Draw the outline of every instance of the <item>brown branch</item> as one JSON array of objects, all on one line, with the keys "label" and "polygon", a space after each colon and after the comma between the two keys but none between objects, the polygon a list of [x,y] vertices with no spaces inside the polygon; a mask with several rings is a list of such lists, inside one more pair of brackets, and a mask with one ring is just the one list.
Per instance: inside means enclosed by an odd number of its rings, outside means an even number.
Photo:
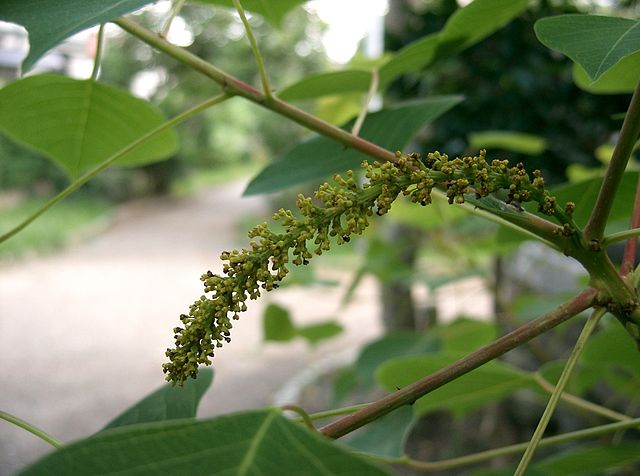
[{"label": "brown branch", "polygon": [[419,398],[517,347],[567,320],[594,305],[597,292],[595,289],[589,289],[545,315],[524,325],[504,336],[446,367],[402,389],[368,405],[360,411],[344,417],[320,429],[321,433],[331,438],[339,438],[405,405],[413,404]]},{"label": "brown branch", "polygon": [[[633,271],[635,265],[637,250],[637,236],[633,236],[626,241],[620,272],[623,277]],[[633,211],[630,225],[630,229],[639,228],[640,226],[640,178],[639,178],[636,191]]]},{"label": "brown branch", "polygon": [[279,114],[311,130],[336,141],[347,147],[352,148],[374,159],[384,161],[397,162],[398,158],[390,151],[327,122],[273,96],[268,96],[252,86],[218,68],[184,49],[170,43],[156,33],[149,30],[126,18],[120,18],[114,22],[123,29],[153,47],[210,78],[220,85],[224,91],[230,94],[243,97],[263,107]]}]

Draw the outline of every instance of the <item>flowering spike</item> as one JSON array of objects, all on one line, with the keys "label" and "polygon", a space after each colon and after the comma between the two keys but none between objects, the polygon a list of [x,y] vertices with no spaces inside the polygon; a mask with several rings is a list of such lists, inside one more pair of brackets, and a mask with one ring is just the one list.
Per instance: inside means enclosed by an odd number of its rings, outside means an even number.
[{"label": "flowering spike", "polygon": [[[435,152],[426,155],[397,153],[398,163],[363,162],[362,167],[367,181],[360,187],[350,171],[334,177],[335,185],[323,183],[315,193],[316,201],[299,194],[296,203],[301,218],[296,218],[290,210],[279,209],[273,217],[285,228],[284,233],[276,234],[264,222],[249,231],[250,248],[221,253],[224,276],[215,275],[210,270],[201,276],[205,291],[209,296],[203,296],[191,306],[188,313],[180,316],[183,326],[174,328],[176,348],[167,350],[166,354],[170,361],[162,366],[168,381],[182,385],[187,378],[196,376],[199,364],[209,365],[216,349],[229,342],[232,324],[247,307],[246,300],[259,298],[262,291],[276,289],[288,273],[287,264],[307,265],[314,254],[319,255],[330,248],[331,239],[340,244],[350,242],[352,235],[362,234],[373,214],[384,215],[389,211],[396,198],[401,194],[408,196],[411,201],[423,205],[431,204],[432,189],[437,186],[445,188],[449,203],[463,204],[468,193],[480,198],[502,189],[508,191],[508,203],[535,201],[543,213],[558,217],[565,212],[558,209],[555,199],[544,188],[544,182],[539,171],[535,171],[532,181],[521,163],[511,168],[507,161],[494,160],[490,164],[486,160],[486,151],[482,150],[477,156],[450,159],[446,154]],[[575,205],[567,204],[566,214],[571,214]]]}]

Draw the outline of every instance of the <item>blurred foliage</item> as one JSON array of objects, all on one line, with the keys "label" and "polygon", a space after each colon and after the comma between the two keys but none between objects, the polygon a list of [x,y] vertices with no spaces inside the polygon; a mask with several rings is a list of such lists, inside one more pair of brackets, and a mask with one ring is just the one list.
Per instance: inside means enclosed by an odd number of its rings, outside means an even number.
[{"label": "blurred foliage", "polygon": [[[107,202],[99,198],[81,194],[73,198],[63,201],[12,239],[2,244],[0,248],[0,261],[8,261],[20,258],[35,252],[42,253],[58,249],[74,239],[97,228],[105,226],[110,215],[111,208]],[[28,198],[21,201],[17,204],[0,204],[0,234],[10,229],[26,216],[38,209],[46,201],[41,198]]]},{"label": "blurred foliage", "polygon": [[[629,95],[594,95],[582,91],[573,82],[571,61],[545,48],[535,37],[533,25],[536,20],[545,16],[577,12],[577,2],[568,1],[554,2],[538,0],[524,14],[484,41],[446,61],[432,65],[427,71],[403,76],[389,90],[390,98],[418,97],[435,94],[464,94],[466,100],[433,125],[423,139],[420,148],[424,150],[440,149],[451,155],[458,155],[469,150],[469,134],[487,131],[511,131],[538,135],[549,145],[547,149],[532,156],[503,149],[491,149],[491,157],[524,162],[529,169],[540,168],[550,181],[559,182],[565,180],[565,169],[569,164],[598,165],[594,153],[599,146],[612,140],[622,122],[613,115],[627,110]],[[386,49],[395,50],[424,35],[440,29],[447,18],[458,6],[456,0],[436,0],[421,3],[404,0],[393,0],[387,22]],[[595,7],[582,4],[582,8],[593,11]]]},{"label": "blurred foliage", "polygon": [[33,194],[40,190],[50,188],[61,189],[67,181],[67,177],[62,168],[48,160],[43,156],[11,141],[3,135],[0,135],[0,191],[12,188],[19,188]]},{"label": "blurred foliage", "polygon": [[[241,99],[233,99],[192,119],[183,127],[179,128],[181,147],[177,160],[183,162],[185,167],[208,167],[253,160],[265,160],[281,152],[302,137],[304,130],[292,123]],[[148,46],[127,35],[121,35],[110,40],[103,63],[102,80],[125,88],[148,81],[150,100],[158,105],[169,118],[179,113],[189,106],[216,94],[220,90],[210,79],[167,57],[156,53]],[[184,29],[184,35],[198,37],[188,48],[190,52],[251,84],[260,85],[258,73],[243,27],[233,10],[193,4],[184,6],[177,23]],[[286,17],[282,30],[275,29],[258,16],[251,17],[250,21],[273,84],[276,89],[296,78],[321,69],[326,66],[319,40],[323,27],[317,18],[302,9],[297,9]],[[136,20],[153,29],[160,29],[164,18],[147,11]],[[121,51],[130,51],[126,56]],[[159,81],[156,88],[153,81]]]},{"label": "blurred foliage", "polygon": [[[132,197],[169,191],[173,181],[195,171],[266,160],[282,152],[304,135],[304,130],[291,122],[240,99],[235,99],[193,118],[185,125],[178,128],[180,151],[167,161],[131,170],[112,169],[102,174],[86,186],[92,193],[113,200],[124,200]],[[143,93],[169,117],[175,116],[187,108],[216,94],[219,90],[208,78],[165,56],[157,53],[131,36],[119,32],[107,34],[99,81]],[[174,21],[178,43],[186,45],[197,36],[197,41],[186,47],[193,53],[252,84],[259,84],[257,69],[242,24],[232,9],[200,4],[188,4]],[[259,16],[251,16],[250,22],[271,75],[274,86],[278,88],[300,77],[326,67],[326,59],[322,51],[320,39],[324,26],[317,17],[300,8],[287,16],[281,29],[276,30]],[[43,191],[61,190],[67,183],[63,173],[36,154],[0,136],[0,190],[19,188],[31,192]],[[137,21],[157,31],[161,29],[168,13],[156,9],[149,9],[137,14]]]}]

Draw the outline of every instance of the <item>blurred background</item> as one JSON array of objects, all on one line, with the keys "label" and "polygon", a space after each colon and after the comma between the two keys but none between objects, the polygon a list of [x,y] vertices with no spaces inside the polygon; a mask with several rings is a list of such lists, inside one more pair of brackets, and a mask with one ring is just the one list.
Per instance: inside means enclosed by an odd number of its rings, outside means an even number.
[{"label": "blurred background", "polygon": [[[246,244],[246,231],[281,206],[292,207],[297,192],[312,193],[314,182],[276,194],[244,197],[243,190],[254,175],[309,134],[304,129],[237,97],[178,126],[180,150],[169,159],[139,168],[110,168],[0,247],[0,408],[30,421],[65,442],[91,434],[163,382],[161,367],[178,316],[202,293],[198,277],[208,269],[220,272],[219,253]],[[462,211],[440,205],[418,210],[400,202],[392,214],[377,222],[363,238],[317,259],[311,269],[295,270],[288,286],[253,304],[235,329],[233,342],[216,356],[213,389],[204,397],[200,417],[272,404],[296,403],[317,410],[369,400],[381,392],[359,381],[352,365],[362,347],[384,335],[420,335],[437,325],[467,325],[466,318],[486,323],[489,335],[503,332],[540,313],[584,285],[586,276],[573,263]],[[536,0],[514,21],[484,41],[421,72],[404,75],[372,107],[434,95],[463,94],[466,99],[418,134],[408,151],[442,150],[452,156],[475,151],[489,139],[483,133],[501,131],[527,134],[516,144],[497,141],[490,154],[541,169],[550,184],[574,183],[600,175],[630,97],[624,94],[593,95],[575,86],[570,62],[539,44],[532,27],[538,17],[571,12],[610,12],[637,17],[638,1],[566,1]],[[429,33],[440,30],[453,12],[469,0],[313,0],[289,12],[278,30],[257,15],[249,18],[276,91],[310,74],[371,63]],[[151,101],[169,118],[212,95],[210,81],[108,24],[99,80]],[[241,21],[233,10],[188,2],[174,20],[166,38],[249,83],[260,84]],[[487,436],[496,444],[526,438],[525,427],[535,420],[545,400],[524,395],[530,411],[522,410],[522,398],[504,402],[507,418],[487,424],[499,404],[462,421],[442,411],[415,429],[415,454],[433,459],[480,447]],[[45,157],[0,134],[0,232],[9,229],[70,183],[63,170]],[[96,45],[96,29],[76,35],[43,58],[30,74],[54,72],[77,78],[90,77]],[[0,421],[0,474],[12,474],[50,449],[33,436]],[[0,85],[15,81],[29,46],[24,28],[0,22]],[[362,108],[362,95],[327,96],[300,105],[337,124],[346,121]],[[535,344],[509,357],[519,365],[532,370],[563,355],[575,330],[568,328],[552,344]],[[155,30],[160,29],[171,9],[171,2],[161,1],[135,14],[135,20]],[[284,318],[305,331],[293,340],[269,332],[265,323]],[[575,428],[579,421],[559,418],[557,429]],[[446,428],[448,438],[433,439]]]}]

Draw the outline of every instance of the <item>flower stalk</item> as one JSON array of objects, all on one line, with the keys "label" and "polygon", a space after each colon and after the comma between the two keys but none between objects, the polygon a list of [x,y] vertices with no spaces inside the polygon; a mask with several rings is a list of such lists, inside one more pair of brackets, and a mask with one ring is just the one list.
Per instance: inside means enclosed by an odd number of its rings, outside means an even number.
[{"label": "flower stalk", "polygon": [[[486,159],[485,150],[476,156],[451,159],[445,154],[434,152],[423,158],[418,153],[405,156],[399,152],[395,155],[397,163],[387,162],[362,163],[367,181],[361,187],[350,170],[345,177],[334,175],[335,186],[327,183],[320,186],[313,198],[299,195],[296,203],[299,213],[299,218],[290,210],[281,209],[272,217],[282,225],[284,232],[275,233],[264,222],[249,231],[250,247],[220,254],[225,262],[222,276],[208,271],[201,276],[205,294],[191,306],[188,313],[180,316],[182,325],[174,328],[175,348],[166,351],[169,362],[163,365],[167,380],[181,386],[187,378],[196,378],[199,365],[210,365],[216,350],[231,341],[231,330],[240,313],[247,310],[247,301],[259,298],[262,292],[274,290],[288,274],[290,265],[307,265],[314,255],[319,255],[330,249],[332,240],[338,245],[349,242],[354,235],[360,235],[368,227],[371,216],[386,214],[399,194],[407,196],[413,202],[425,206],[431,203],[433,187],[442,186],[450,204],[463,204],[472,193],[478,200],[500,190],[508,190],[508,201],[535,201],[542,213],[553,216],[560,214],[556,201],[546,190],[539,172],[534,172],[533,180],[525,171],[523,166],[508,167],[508,161],[493,160],[490,164]],[[510,211],[516,216],[519,211]]]}]

